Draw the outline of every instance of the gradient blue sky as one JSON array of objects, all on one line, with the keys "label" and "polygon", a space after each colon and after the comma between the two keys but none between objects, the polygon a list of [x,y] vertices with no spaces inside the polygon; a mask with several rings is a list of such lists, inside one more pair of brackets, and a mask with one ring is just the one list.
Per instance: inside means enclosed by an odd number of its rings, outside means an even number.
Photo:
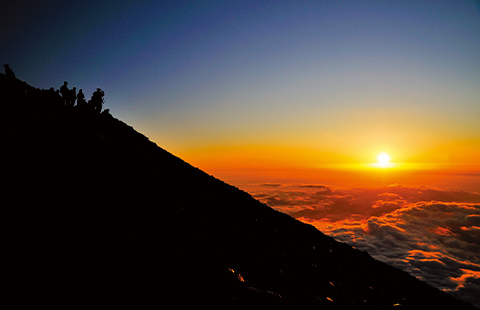
[{"label": "gradient blue sky", "polygon": [[224,167],[244,160],[244,167],[255,166],[255,160],[286,166],[301,162],[310,165],[338,162],[363,162],[383,151],[390,152],[393,161],[473,164],[480,156],[480,7],[477,1],[89,1],[7,1],[2,3],[0,61],[10,64],[18,77],[39,88],[59,87],[66,79],[72,87],[82,88],[88,97],[98,86],[105,91],[106,108],[110,108],[112,114],[131,125],[161,146],[201,168],[214,169],[221,160]]}]

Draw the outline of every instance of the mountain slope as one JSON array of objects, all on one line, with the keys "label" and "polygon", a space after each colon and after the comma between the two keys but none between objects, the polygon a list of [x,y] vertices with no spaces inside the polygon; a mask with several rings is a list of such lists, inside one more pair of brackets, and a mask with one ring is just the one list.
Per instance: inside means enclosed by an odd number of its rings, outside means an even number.
[{"label": "mountain slope", "polygon": [[2,141],[5,158],[3,168],[3,220],[5,229],[9,294],[19,306],[26,304],[46,304],[54,307],[91,306],[193,305],[302,307],[319,306],[325,309],[412,309],[450,307],[457,309],[474,309],[467,305],[401,271],[373,259],[368,255],[321,233],[312,226],[304,224],[257,201],[247,194],[193,167],[152,143],[144,136],[106,112],[99,114],[66,107],[58,103],[54,95],[0,75],[0,96],[3,106]]}]

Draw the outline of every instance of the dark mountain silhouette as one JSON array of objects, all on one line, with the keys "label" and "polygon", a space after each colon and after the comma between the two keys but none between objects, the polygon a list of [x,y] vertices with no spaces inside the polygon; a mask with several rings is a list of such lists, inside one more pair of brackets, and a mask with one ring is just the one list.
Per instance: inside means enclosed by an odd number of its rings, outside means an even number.
[{"label": "dark mountain silhouette", "polygon": [[16,79],[0,75],[0,96],[2,104],[2,191],[3,249],[5,282],[9,289],[3,293],[19,307],[30,304],[67,308],[78,306],[101,307],[129,306],[137,308],[145,306],[263,306],[301,308],[317,306],[321,309],[441,309],[475,309],[469,305],[420,281],[404,272],[377,261],[367,254],[323,234],[312,226],[302,223],[255,200],[250,195],[207,174],[165,151],[129,126],[105,112],[98,113],[64,105],[55,92],[36,89]]}]

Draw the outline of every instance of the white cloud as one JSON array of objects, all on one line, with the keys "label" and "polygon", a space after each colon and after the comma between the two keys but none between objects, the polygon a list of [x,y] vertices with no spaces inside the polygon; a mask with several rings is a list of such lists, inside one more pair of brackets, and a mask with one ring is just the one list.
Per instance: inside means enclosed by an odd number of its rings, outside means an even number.
[{"label": "white cloud", "polygon": [[282,185],[289,191],[277,192],[264,192],[264,202],[273,202],[271,206],[313,225],[323,232],[334,237],[339,241],[346,242],[361,250],[367,251],[374,257],[406,271],[436,287],[474,304],[480,308],[480,301],[477,297],[480,293],[480,195],[461,191],[444,191],[427,187],[409,187],[397,185],[373,190],[336,191],[328,187],[304,185],[290,186]]}]

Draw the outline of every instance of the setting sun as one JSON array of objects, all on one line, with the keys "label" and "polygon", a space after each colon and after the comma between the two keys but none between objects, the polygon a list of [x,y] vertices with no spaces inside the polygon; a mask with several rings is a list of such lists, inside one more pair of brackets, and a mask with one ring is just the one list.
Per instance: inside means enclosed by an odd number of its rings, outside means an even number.
[{"label": "setting sun", "polygon": [[390,162],[391,158],[386,152],[381,152],[383,153],[378,154],[377,158],[377,162],[370,165],[376,168],[391,168],[395,166],[394,164]]},{"label": "setting sun", "polygon": [[384,165],[389,163],[391,158],[387,153],[383,152],[384,153],[380,153],[377,157],[377,160],[379,164],[383,164]]}]

